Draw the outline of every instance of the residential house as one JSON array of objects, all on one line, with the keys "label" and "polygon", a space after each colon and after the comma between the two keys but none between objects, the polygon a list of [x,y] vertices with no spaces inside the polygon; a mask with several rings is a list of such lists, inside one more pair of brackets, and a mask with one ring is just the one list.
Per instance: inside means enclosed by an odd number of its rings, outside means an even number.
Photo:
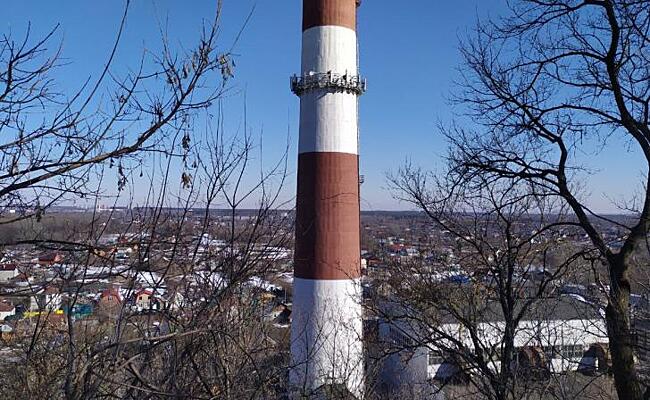
[{"label": "residential house", "polygon": [[115,306],[120,306],[123,300],[122,296],[118,288],[112,287],[103,290],[100,294],[99,299],[99,303],[104,305]]},{"label": "residential house", "polygon": [[42,288],[35,293],[30,296],[29,311],[53,311],[59,309],[61,305],[62,301],[62,295],[58,287],[51,286],[46,286],[48,287]]},{"label": "residential house", "polygon": [[16,314],[16,309],[15,305],[8,301],[0,301],[0,321],[4,321],[4,319],[10,316],[12,316]]},{"label": "residential house", "polygon": [[101,319],[115,319],[119,313],[121,309],[123,302],[123,298],[118,288],[111,287],[102,291],[99,296],[97,307],[97,312]]},{"label": "residential house", "polygon": [[12,338],[14,333],[14,329],[10,325],[6,324],[0,324],[0,340],[5,343],[10,341]]},{"label": "residential house", "polygon": [[134,297],[135,308],[139,311],[154,310],[160,309],[161,304],[153,289],[148,288],[146,289],[142,289],[135,292]]},{"label": "residential house", "polygon": [[19,271],[17,265],[15,264],[8,263],[4,264],[0,264],[0,283],[6,283],[10,281],[12,279],[19,275]]},{"label": "residential house", "polygon": [[62,262],[64,258],[62,254],[57,252],[47,252],[38,257],[38,264],[42,266],[51,266]]}]

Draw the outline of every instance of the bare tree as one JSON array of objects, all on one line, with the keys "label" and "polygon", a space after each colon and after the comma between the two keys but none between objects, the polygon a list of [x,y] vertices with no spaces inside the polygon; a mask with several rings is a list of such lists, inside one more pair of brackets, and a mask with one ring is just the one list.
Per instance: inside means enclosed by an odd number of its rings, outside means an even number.
[{"label": "bare tree", "polygon": [[[220,53],[217,39],[221,18],[220,1],[213,19],[204,26],[195,47],[182,53],[174,50],[164,33],[160,54],[144,53],[142,64],[132,73],[120,79],[111,71],[128,12],[128,1],[114,46],[101,76],[71,95],[52,92],[60,52],[46,49],[56,31],[33,43],[29,31],[19,44],[6,36],[2,42],[0,78],[5,93],[0,95],[1,173],[0,205],[3,255],[21,264],[21,276],[0,288],[0,296],[25,304],[23,317],[11,322],[14,336],[2,347],[0,386],[7,397],[86,399],[91,398],[164,398],[227,399],[280,397],[286,385],[287,322],[275,324],[268,311],[282,301],[274,293],[283,291],[279,277],[287,273],[292,216],[282,210],[281,190],[287,175],[286,153],[270,166],[262,162],[263,144],[254,140],[244,112],[243,127],[235,135],[225,129],[222,99],[234,70],[229,47]],[[44,213],[50,207],[77,199],[91,206],[85,213]],[[47,267],[34,265],[33,254],[56,253]],[[106,189],[114,185],[113,174],[117,177],[117,192]],[[146,197],[136,202],[134,192]],[[200,120],[207,129],[198,129]]]},{"label": "bare tree", "polygon": [[[392,265],[385,275],[377,280],[379,304],[376,312],[384,322],[383,344],[388,355],[398,354],[412,364],[405,370],[421,369],[420,383],[427,382],[427,360],[440,359],[432,364],[451,364],[455,369],[450,376],[443,374],[438,378],[443,384],[463,379],[468,385],[463,396],[494,399],[545,398],[550,387],[562,388],[567,397],[585,395],[588,384],[559,384],[559,378],[548,384],[550,370],[562,375],[565,370],[577,369],[576,356],[562,353],[576,345],[575,339],[584,336],[607,337],[597,306],[560,296],[558,287],[581,273],[590,275],[592,246],[582,247],[562,240],[562,235],[572,226],[555,198],[537,195],[523,180],[515,178],[475,187],[460,185],[452,179],[441,179],[408,165],[391,179],[396,196],[415,205],[430,220],[431,232],[439,232],[430,250],[422,249],[429,256]],[[559,319],[561,309],[575,319],[584,318],[584,326],[577,329]],[[435,391],[440,389],[429,386],[422,390]]]},{"label": "bare tree", "polygon": [[123,77],[113,72],[116,55],[121,42],[129,8],[127,0],[112,49],[98,78],[89,79],[74,93],[59,92],[54,74],[62,66],[60,46],[52,52],[49,48],[59,27],[56,27],[43,37],[34,39],[29,26],[20,40],[4,34],[0,42],[0,128],[3,137],[0,146],[0,198],[3,216],[12,208],[19,212],[2,223],[9,223],[21,218],[40,216],[47,207],[63,199],[85,195],[96,189],[97,167],[109,165],[117,170],[119,189],[124,187],[131,164],[137,164],[135,157],[142,152],[169,151],[170,140],[179,132],[186,136],[184,143],[189,144],[189,129],[194,113],[211,105],[226,89],[226,82],[233,74],[231,57],[228,49],[218,50],[217,36],[221,6],[219,1],[213,20],[207,21],[195,46],[185,51],[173,50],[163,32],[161,52],[156,54],[144,51],[142,61]]},{"label": "bare tree", "polygon": [[[47,289],[60,296],[62,315],[58,305],[41,304],[33,316],[16,321],[16,337],[9,347],[12,359],[2,362],[5,392],[33,396],[48,392],[51,398],[77,399],[102,397],[115,398],[274,398],[283,393],[287,362],[286,327],[277,327],[268,319],[269,309],[277,301],[268,299],[271,291],[280,289],[269,282],[286,272],[291,226],[289,215],[275,209],[283,205],[278,198],[286,173],[286,158],[250,179],[253,146],[249,134],[225,140],[222,132],[209,130],[204,141],[187,155],[198,159],[191,184],[163,182],[150,206],[91,213],[62,238],[41,240],[25,239],[8,249],[54,249],[65,258],[49,270],[36,269],[29,288],[8,286],[3,294],[16,298],[31,297]],[[81,315],[73,310],[90,304],[95,308],[91,315]],[[242,202],[256,205],[255,209],[242,209]],[[132,249],[128,255],[119,255],[120,249]],[[117,225],[108,229],[107,219]],[[115,239],[115,243],[106,243],[106,237]],[[178,196],[170,195],[178,185]],[[170,166],[161,175],[168,176]]]},{"label": "bare tree", "polygon": [[[449,158],[451,179],[476,187],[490,186],[505,180],[519,179],[526,182],[537,196],[560,199],[573,215],[576,223],[593,244],[595,252],[608,271],[607,324],[617,391],[620,399],[641,399],[644,389],[635,364],[633,338],[630,322],[630,269],[632,256],[646,240],[650,214],[650,177],[647,164],[650,160],[650,134],[649,115],[650,93],[649,45],[650,5],[649,1],[625,0],[522,0],[511,2],[508,15],[496,21],[479,23],[475,34],[461,45],[466,67],[455,99],[480,128],[463,128],[461,122],[443,130],[451,144]],[[616,204],[636,217],[629,223],[612,220],[590,208],[583,180],[590,170],[579,157],[580,152],[589,153],[595,146],[609,152],[608,142],[626,143],[644,156],[646,162],[639,166],[645,175],[634,198]],[[622,230],[620,238],[608,237],[602,227],[606,222]]]}]

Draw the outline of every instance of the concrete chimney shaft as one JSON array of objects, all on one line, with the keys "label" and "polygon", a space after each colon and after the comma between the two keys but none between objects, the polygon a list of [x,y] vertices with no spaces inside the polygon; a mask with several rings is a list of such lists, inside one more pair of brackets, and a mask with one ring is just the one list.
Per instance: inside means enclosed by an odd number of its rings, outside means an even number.
[{"label": "concrete chimney shaft", "polygon": [[358,97],[365,89],[365,81],[358,75],[356,22],[357,0],[303,0],[302,74],[291,78],[291,88],[300,98],[300,121],[297,192],[291,349],[290,383],[295,390],[309,392],[325,384],[345,384],[352,393],[359,396],[364,392],[361,296],[358,128]]}]

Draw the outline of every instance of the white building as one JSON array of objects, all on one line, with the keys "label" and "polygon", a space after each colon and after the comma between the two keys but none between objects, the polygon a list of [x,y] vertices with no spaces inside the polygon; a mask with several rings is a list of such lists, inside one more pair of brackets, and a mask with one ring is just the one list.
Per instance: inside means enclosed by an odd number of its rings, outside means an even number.
[{"label": "white building", "polygon": [[6,283],[8,282],[15,277],[18,276],[19,272],[17,266],[14,264],[0,264],[0,283]]},{"label": "white building", "polygon": [[62,295],[59,289],[51,286],[50,287],[42,288],[39,291],[32,295],[30,297],[29,311],[54,311],[60,308],[62,301]]},{"label": "white building", "polygon": [[[559,298],[538,300],[524,316],[517,326],[514,337],[515,361],[538,367],[550,373],[556,373],[579,370],[593,370],[605,367],[608,340],[604,318],[600,309],[570,296],[563,296]],[[380,324],[379,333],[381,338],[397,348],[425,342],[425,345],[412,349],[407,356],[402,352],[389,357],[384,364],[383,378],[390,383],[409,382],[414,385],[432,380],[444,381],[454,378],[462,370],[471,373],[467,365],[459,365],[444,349],[464,348],[469,352],[476,352],[475,345],[467,328],[452,317],[442,317],[440,326],[431,330],[428,338],[416,333],[416,329],[407,320]],[[488,305],[474,326],[482,351],[488,350],[488,366],[495,371],[500,370],[501,360],[496,356],[503,341],[505,325],[498,302]]]}]

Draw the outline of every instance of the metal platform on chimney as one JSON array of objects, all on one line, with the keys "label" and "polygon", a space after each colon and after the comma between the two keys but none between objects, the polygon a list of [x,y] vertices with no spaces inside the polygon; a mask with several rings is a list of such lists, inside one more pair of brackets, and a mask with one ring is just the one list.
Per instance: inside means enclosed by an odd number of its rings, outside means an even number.
[{"label": "metal platform on chimney", "polygon": [[292,92],[299,96],[306,92],[317,89],[328,89],[360,95],[364,93],[367,85],[366,80],[358,75],[342,74],[328,72],[326,73],[311,73],[307,75],[299,76],[295,75],[291,77],[290,84]]}]

